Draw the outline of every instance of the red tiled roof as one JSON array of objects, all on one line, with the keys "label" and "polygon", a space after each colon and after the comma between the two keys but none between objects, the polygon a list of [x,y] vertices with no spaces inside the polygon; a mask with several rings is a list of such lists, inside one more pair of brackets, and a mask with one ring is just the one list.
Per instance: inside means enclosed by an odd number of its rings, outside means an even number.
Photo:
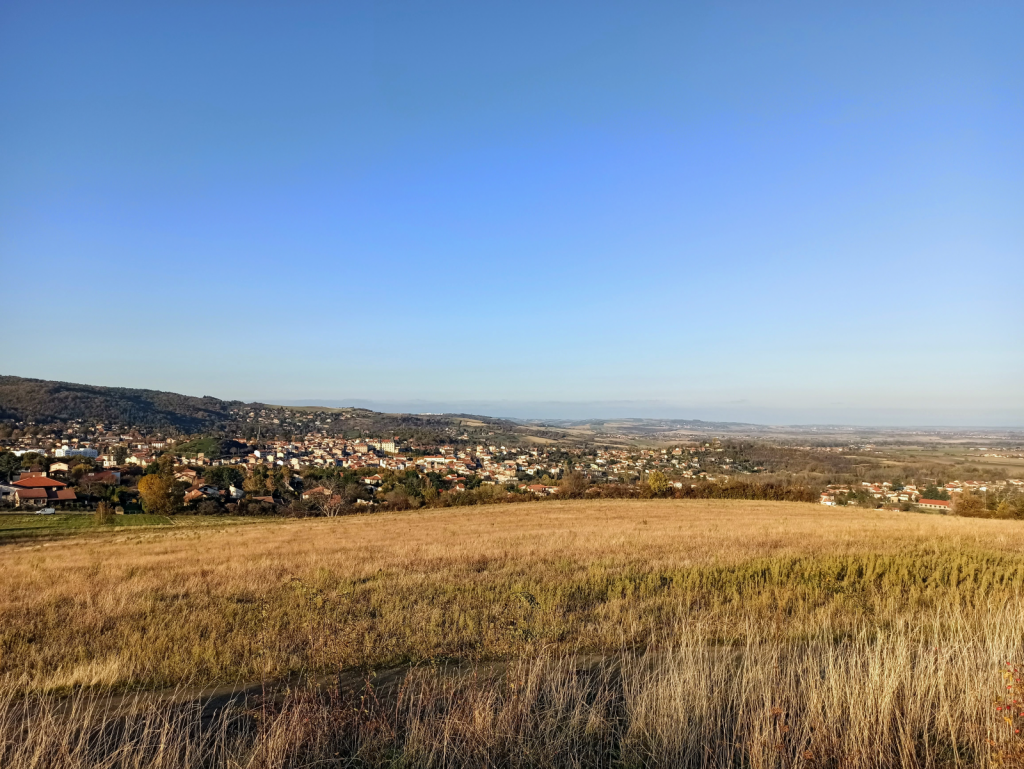
[{"label": "red tiled roof", "polygon": [[39,500],[62,501],[73,501],[77,500],[77,495],[73,490],[67,489],[23,488],[20,488],[17,493],[19,500]]},{"label": "red tiled roof", "polygon": [[944,506],[949,507],[951,502],[943,500],[936,500],[922,498],[918,500],[918,504],[926,504]]},{"label": "red tiled roof", "polygon": [[65,488],[67,484],[52,478],[42,477],[36,477],[22,478],[11,485],[22,488]]},{"label": "red tiled roof", "polygon": [[23,500],[30,499],[45,499],[48,497],[46,489],[41,489],[23,488],[18,491],[18,497]]}]

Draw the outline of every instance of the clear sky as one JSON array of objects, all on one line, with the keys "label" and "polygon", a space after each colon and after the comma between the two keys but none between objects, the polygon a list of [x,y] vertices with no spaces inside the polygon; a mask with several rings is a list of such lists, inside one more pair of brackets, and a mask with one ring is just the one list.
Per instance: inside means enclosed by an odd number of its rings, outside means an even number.
[{"label": "clear sky", "polygon": [[977,2],[616,2],[47,3],[6,0],[0,6],[0,315],[5,333],[2,373],[270,401],[361,401],[535,416],[657,415],[782,422],[1023,425],[1024,402],[1024,4]]}]

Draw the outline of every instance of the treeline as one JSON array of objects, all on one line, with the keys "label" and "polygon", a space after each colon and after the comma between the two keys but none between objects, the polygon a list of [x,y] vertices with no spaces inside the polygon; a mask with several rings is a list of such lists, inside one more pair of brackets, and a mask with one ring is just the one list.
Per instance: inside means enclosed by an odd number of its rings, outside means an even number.
[{"label": "treeline", "polygon": [[754,482],[738,481],[722,484],[703,482],[678,489],[674,487],[660,490],[647,483],[631,484],[581,484],[568,477],[555,494],[542,496],[507,485],[488,485],[466,490],[438,494],[428,499],[413,497],[406,492],[403,497],[393,498],[386,504],[395,509],[406,509],[410,507],[454,507],[461,506],[572,499],[728,499],[801,502],[817,502],[820,493],[811,487],[772,482]]},{"label": "treeline", "polygon": [[[239,514],[278,514],[298,516],[342,515],[375,510],[405,510],[421,508],[440,508],[575,499],[730,499],[801,502],[817,502],[818,491],[806,486],[772,482],[737,481],[724,484],[704,482],[678,489],[672,486],[660,489],[657,484],[588,484],[585,480],[571,476],[566,478],[553,495],[538,495],[512,484],[500,485],[481,485],[463,490],[448,491],[435,487],[428,478],[417,481],[397,474],[385,481],[374,499],[355,478],[338,478],[336,483],[326,479],[320,482],[328,486],[334,502],[327,496],[319,496],[311,501],[296,499],[274,508],[265,501],[244,501],[237,504],[233,511]],[[306,486],[313,488],[313,479],[307,479]]]},{"label": "treeline", "polygon": [[1005,489],[976,494],[965,492],[954,495],[953,513],[962,517],[1024,520],[1024,493]]},{"label": "treeline", "polygon": [[403,472],[380,471],[375,489],[365,482],[371,470],[305,468],[301,475],[295,475],[282,468],[271,470],[259,466],[247,474],[232,466],[208,468],[203,472],[203,482],[226,490],[232,486],[245,490],[245,498],[234,501],[197,500],[195,504],[184,508],[179,501],[186,484],[175,483],[171,463],[162,458],[161,462],[148,468],[139,486],[147,512],[196,512],[200,514],[273,515],[296,517],[331,517],[364,512],[443,507],[453,507],[576,499],[741,499],[771,501],[816,502],[819,491],[808,486],[775,481],[735,480],[728,483],[701,482],[677,488],[660,473],[650,473],[646,482],[631,484],[593,484],[579,472],[567,474],[554,494],[539,495],[516,484],[484,484],[474,477],[456,485],[435,472],[422,475],[411,469]]},{"label": "treeline", "polygon": [[614,499],[618,498],[641,499],[660,498],[683,499],[734,499],[801,502],[817,502],[819,498],[819,491],[804,485],[772,481],[764,482],[737,480],[724,483],[703,482],[687,485],[680,489],[673,487],[659,491],[653,484],[606,484],[591,486],[582,494],[586,498],[603,498]]}]

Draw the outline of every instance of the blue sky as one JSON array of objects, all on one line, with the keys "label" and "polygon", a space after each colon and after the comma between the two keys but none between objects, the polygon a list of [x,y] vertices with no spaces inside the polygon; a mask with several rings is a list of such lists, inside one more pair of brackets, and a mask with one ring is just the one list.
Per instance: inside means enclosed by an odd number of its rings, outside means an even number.
[{"label": "blue sky", "polygon": [[3,373],[272,401],[353,401],[534,416],[672,416],[781,422],[1024,425],[1024,4],[1013,3],[236,3],[22,3],[0,4],[0,262],[7,341]]}]

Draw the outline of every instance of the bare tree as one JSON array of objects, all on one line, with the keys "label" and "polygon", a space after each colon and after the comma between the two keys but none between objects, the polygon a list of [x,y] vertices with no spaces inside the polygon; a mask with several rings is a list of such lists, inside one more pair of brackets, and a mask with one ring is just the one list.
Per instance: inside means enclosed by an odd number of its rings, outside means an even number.
[{"label": "bare tree", "polygon": [[589,483],[584,475],[578,471],[574,471],[565,476],[560,484],[559,493],[564,496],[572,498],[578,498],[583,496],[589,485]]},{"label": "bare tree", "polygon": [[336,478],[326,478],[314,489],[307,493],[307,498],[316,510],[326,517],[334,517],[342,513],[347,507],[342,485]]}]

